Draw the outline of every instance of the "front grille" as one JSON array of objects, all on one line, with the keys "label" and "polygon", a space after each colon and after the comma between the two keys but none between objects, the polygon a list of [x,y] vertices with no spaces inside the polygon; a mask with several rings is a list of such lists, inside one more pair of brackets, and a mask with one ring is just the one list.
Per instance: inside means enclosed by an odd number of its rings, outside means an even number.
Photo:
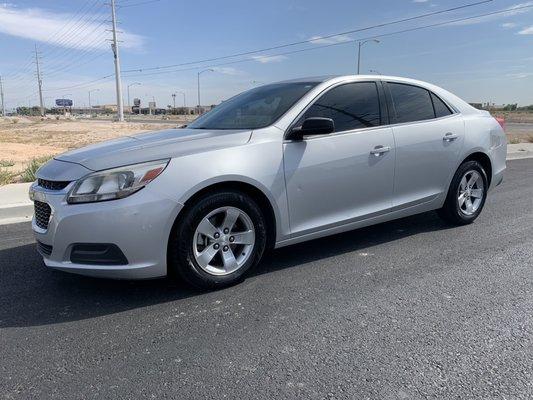
[{"label": "front grille", "polygon": [[47,230],[51,214],[51,210],[50,206],[46,203],[38,201],[35,201],[34,204],[35,219],[36,225],[42,229]]},{"label": "front grille", "polygon": [[37,241],[37,248],[39,252],[40,253],[45,256],[50,256],[52,252],[53,248],[53,246],[47,245],[41,242]]},{"label": "front grille", "polygon": [[38,185],[43,188],[49,190],[61,190],[65,188],[71,182],[67,181],[52,181],[38,178]]}]

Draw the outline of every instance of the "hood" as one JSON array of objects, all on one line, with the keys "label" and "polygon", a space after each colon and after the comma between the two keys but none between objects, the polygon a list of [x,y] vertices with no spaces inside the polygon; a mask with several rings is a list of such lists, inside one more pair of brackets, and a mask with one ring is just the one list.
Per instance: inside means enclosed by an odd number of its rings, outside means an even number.
[{"label": "hood", "polygon": [[93,171],[107,169],[137,163],[181,156],[218,149],[242,145],[249,141],[251,134],[251,130],[211,130],[189,129],[171,129],[167,130],[144,133],[103,142],[67,152],[55,157],[56,160],[78,164]]}]

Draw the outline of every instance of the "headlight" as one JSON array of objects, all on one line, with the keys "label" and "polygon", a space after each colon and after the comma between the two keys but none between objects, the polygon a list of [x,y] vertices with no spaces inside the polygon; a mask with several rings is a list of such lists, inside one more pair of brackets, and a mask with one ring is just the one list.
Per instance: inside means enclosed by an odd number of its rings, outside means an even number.
[{"label": "headlight", "polygon": [[75,185],[68,194],[67,203],[81,203],[103,201],[124,198],[140,190],[154,179],[165,169],[168,164],[169,160],[161,160],[157,161],[126,166],[92,173],[77,181]]}]

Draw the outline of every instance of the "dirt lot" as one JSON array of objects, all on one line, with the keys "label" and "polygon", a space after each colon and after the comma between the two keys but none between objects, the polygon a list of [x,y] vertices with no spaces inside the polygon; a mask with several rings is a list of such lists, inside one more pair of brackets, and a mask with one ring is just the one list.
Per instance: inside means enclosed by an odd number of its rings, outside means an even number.
[{"label": "dirt lot", "polygon": [[527,111],[492,111],[491,113],[492,115],[505,118],[506,122],[511,123],[533,123],[533,112]]},{"label": "dirt lot", "polygon": [[50,157],[74,148],[78,148],[90,144],[118,137],[142,132],[172,128],[177,125],[160,122],[149,123],[139,122],[128,122],[120,123],[105,121],[77,120],[48,120],[42,121],[36,118],[15,117],[11,118],[0,119],[0,169],[12,175],[11,181],[17,182],[21,180],[21,173],[32,159]]},{"label": "dirt lot", "polygon": [[[71,149],[122,136],[148,131],[166,129],[189,122],[184,120],[163,121],[161,120],[118,123],[104,120],[57,119],[48,119],[43,121],[39,118],[9,117],[0,120],[0,185],[13,182],[19,182],[25,179],[29,181],[33,180],[32,174],[27,175],[23,174],[33,160],[37,160],[34,164],[34,169],[47,158],[51,157]],[[504,116],[506,120],[507,135],[510,143],[527,142],[533,140],[533,113],[515,112],[495,112],[493,115]]]}]

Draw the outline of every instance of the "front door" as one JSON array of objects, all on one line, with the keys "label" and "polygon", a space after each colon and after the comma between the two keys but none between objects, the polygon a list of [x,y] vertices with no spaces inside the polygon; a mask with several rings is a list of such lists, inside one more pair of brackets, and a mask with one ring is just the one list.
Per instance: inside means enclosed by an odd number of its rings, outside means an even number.
[{"label": "front door", "polygon": [[333,119],[335,126],[335,133],[316,137],[308,137],[301,141],[287,141],[284,145],[284,165],[292,234],[300,235],[350,222],[383,212],[391,207],[393,187],[395,150],[392,129],[381,125],[382,119],[376,82],[357,82],[336,86],[324,94],[307,109],[296,124],[297,127],[304,119],[312,117],[324,117]]}]

